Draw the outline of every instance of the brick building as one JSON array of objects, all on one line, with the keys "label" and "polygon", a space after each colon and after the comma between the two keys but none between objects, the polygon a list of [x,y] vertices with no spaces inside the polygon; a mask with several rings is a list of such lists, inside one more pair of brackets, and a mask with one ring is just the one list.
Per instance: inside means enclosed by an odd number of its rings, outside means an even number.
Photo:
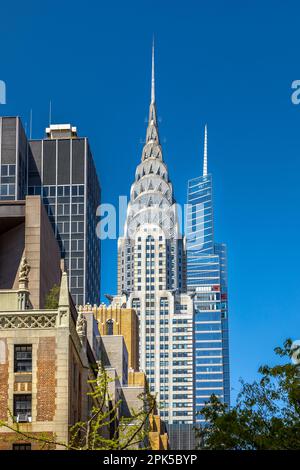
[{"label": "brick building", "polygon": [[[26,270],[26,265],[23,260],[20,270],[18,289],[12,290],[8,296],[6,291],[0,291],[0,420],[12,424],[10,412],[20,424],[20,430],[29,434],[48,436],[58,442],[67,443],[69,435],[69,426],[80,420],[85,420],[88,414],[90,405],[87,395],[87,381],[92,373],[91,366],[97,362],[90,346],[78,325],[79,317],[70,297],[66,272],[62,275],[58,308],[54,310],[31,309],[27,279],[21,276]],[[0,428],[0,449],[38,449],[40,444],[34,442],[30,443],[5,427]]]}]

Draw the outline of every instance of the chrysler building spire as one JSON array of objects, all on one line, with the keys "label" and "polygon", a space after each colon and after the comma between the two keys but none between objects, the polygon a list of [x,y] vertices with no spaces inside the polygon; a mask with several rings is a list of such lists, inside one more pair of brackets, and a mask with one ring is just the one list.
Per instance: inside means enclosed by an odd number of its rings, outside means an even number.
[{"label": "chrysler building spire", "polygon": [[204,138],[204,152],[203,169],[203,176],[207,176],[207,157],[207,125],[205,125]]},{"label": "chrysler building spire", "polygon": [[152,51],[152,70],[151,87],[151,103],[154,104],[155,102],[155,61],[154,42],[154,38],[153,36]]},{"label": "chrysler building spire", "polygon": [[146,137],[146,143],[154,143],[159,145],[159,139],[157,121],[156,111],[155,96],[155,67],[154,44],[154,39],[153,37],[152,50],[152,61],[151,84],[151,99],[149,111],[149,116],[147,132]]}]

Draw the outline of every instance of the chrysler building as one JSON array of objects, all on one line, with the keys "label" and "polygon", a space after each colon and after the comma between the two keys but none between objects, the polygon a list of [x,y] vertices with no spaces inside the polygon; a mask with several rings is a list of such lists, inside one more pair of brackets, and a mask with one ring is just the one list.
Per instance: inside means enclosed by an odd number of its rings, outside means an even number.
[{"label": "chrysler building", "polygon": [[118,239],[118,294],[113,301],[114,305],[131,307],[136,310],[139,320],[139,332],[140,368],[146,372],[151,391],[156,393],[161,415],[169,424],[193,423],[193,350],[192,340],[193,318],[193,300],[185,291],[185,253],[184,240],[180,232],[176,205],[166,163],[164,163],[159,135],[155,94],[154,53],[154,45],[152,51],[152,64],[151,97],[145,143],[142,151],[141,162],[137,165],[134,181],[131,188],[123,236]]}]

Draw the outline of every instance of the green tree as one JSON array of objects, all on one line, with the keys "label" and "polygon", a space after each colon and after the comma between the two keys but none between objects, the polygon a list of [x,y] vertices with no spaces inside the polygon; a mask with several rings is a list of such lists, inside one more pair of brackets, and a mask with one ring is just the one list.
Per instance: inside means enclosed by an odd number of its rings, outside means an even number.
[{"label": "green tree", "polygon": [[56,437],[51,438],[46,434],[37,435],[24,431],[22,425],[16,422],[11,412],[9,411],[10,419],[9,423],[0,420],[0,427],[4,427],[15,433],[12,437],[14,443],[18,439],[24,441],[38,443],[41,449],[54,449],[59,446],[67,450],[126,450],[135,448],[142,449],[148,449],[150,446],[148,437],[149,435],[149,417],[156,411],[156,398],[147,390],[139,396],[140,402],[140,406],[138,410],[130,409],[130,416],[124,417],[122,411],[122,400],[115,402],[111,397],[109,391],[109,385],[114,379],[110,378],[104,368],[101,366],[98,371],[97,379],[89,381],[91,391],[88,394],[94,404],[86,421],[78,422],[70,428],[70,437],[68,442],[61,442],[57,441]]},{"label": "green tree", "polygon": [[59,300],[60,286],[59,286],[56,284],[55,283],[48,293],[45,300],[45,309],[49,309],[53,310],[57,309],[59,304]]},{"label": "green tree", "polygon": [[[271,450],[300,449],[300,384],[299,365],[292,363],[291,356],[296,352],[292,345],[292,341],[288,338],[282,348],[276,348],[275,353],[281,357],[287,357],[286,363],[271,367],[266,365],[259,368],[260,378],[251,384],[241,381],[242,386],[236,401],[236,405],[230,408],[213,395],[202,411],[207,424],[195,430],[199,449],[232,450]],[[297,353],[299,357],[299,347]]]}]

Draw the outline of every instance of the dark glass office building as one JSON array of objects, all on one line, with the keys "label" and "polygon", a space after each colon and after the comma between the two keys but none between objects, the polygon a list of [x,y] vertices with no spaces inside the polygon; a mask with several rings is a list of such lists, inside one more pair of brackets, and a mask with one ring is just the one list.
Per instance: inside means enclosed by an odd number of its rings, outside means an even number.
[{"label": "dark glass office building", "polygon": [[0,200],[20,200],[24,199],[27,189],[27,140],[21,121],[19,117],[0,117]]},{"label": "dark glass office building", "polygon": [[33,140],[29,141],[28,164],[28,195],[41,195],[58,242],[64,259],[66,269],[69,275],[70,289],[74,300],[77,305],[100,303],[100,242],[96,234],[96,211],[100,201],[100,186],[90,148],[87,138],[78,137],[76,128],[69,125],[52,125],[46,129],[47,138],[39,140]]},{"label": "dark glass office building", "polygon": [[76,128],[69,125],[52,125],[46,130],[46,139],[28,141],[20,117],[0,117],[0,200],[22,200],[28,195],[41,195],[61,249],[61,253],[69,276],[70,288],[74,301],[78,305],[88,303],[99,303],[100,297],[100,242],[96,234],[96,210],[100,202],[100,186],[90,148],[87,138],[78,137]]}]

